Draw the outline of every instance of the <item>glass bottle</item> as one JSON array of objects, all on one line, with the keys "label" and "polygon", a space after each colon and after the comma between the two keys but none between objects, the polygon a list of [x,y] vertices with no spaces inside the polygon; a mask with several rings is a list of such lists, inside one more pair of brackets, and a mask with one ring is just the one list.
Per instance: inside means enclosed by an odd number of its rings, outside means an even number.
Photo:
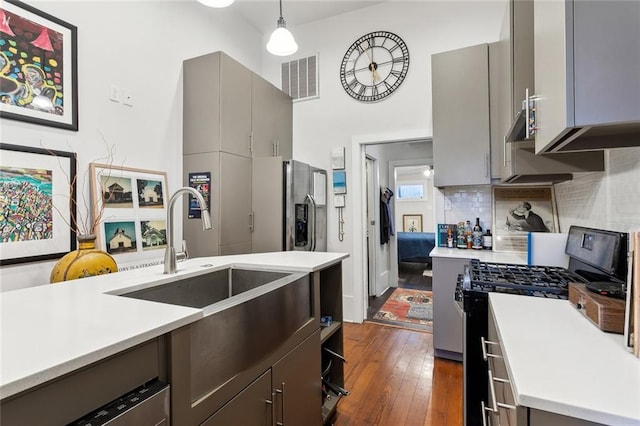
[{"label": "glass bottle", "polygon": [[481,250],[483,246],[483,239],[482,228],[480,225],[479,218],[476,218],[476,221],[472,231],[472,248],[477,250]]},{"label": "glass bottle", "polygon": [[482,246],[483,244],[483,249],[488,250],[492,250],[492,235],[490,229],[487,229],[487,230],[484,236],[483,237],[483,241]]},{"label": "glass bottle", "polygon": [[467,220],[466,223],[465,230],[465,234],[467,246],[468,250],[472,248],[472,229],[471,224],[469,220]]}]

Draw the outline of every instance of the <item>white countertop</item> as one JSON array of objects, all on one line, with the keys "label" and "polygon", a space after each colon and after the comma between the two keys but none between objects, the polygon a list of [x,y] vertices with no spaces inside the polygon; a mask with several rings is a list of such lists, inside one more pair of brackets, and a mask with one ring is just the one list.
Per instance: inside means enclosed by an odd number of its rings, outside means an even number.
[{"label": "white countertop", "polygon": [[141,288],[146,285],[166,283],[230,266],[306,272],[321,270],[349,256],[344,253],[286,251],[282,252],[196,258],[178,264],[178,273],[171,275],[163,275],[163,265],[70,281],[52,285],[45,285],[0,293],[0,400],[30,388],[193,322],[204,316],[202,310],[117,296],[105,293],[118,292],[131,287]]},{"label": "white countertop", "polygon": [[490,308],[496,319],[499,337],[503,347],[503,353],[512,382],[516,400],[519,405],[610,425],[640,425],[640,360],[627,351],[623,344],[623,335],[602,332],[566,300],[558,300],[493,293],[489,293]]},{"label": "white countertop", "polygon": [[455,248],[436,247],[429,253],[430,257],[456,258],[471,259],[477,259],[481,261],[488,262],[505,263],[520,264],[527,265],[527,253],[501,252],[490,250],[459,249]]}]

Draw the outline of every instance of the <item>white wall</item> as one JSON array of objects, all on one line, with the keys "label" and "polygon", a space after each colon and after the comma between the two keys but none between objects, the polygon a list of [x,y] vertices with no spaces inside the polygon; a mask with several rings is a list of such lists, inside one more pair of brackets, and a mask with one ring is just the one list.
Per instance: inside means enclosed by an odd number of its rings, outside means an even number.
[{"label": "white wall", "polygon": [[400,185],[422,184],[424,188],[424,198],[419,200],[401,200],[396,197],[395,208],[395,219],[397,230],[400,233],[403,229],[403,215],[409,215],[418,214],[422,215],[422,232],[435,232],[433,189],[433,183],[432,179],[428,178],[421,174],[417,174],[411,178],[407,176],[396,180],[396,189]]},{"label": "white wall", "polygon": [[[430,55],[434,53],[497,40],[506,4],[502,1],[392,1],[336,17],[290,28],[301,49],[290,60],[319,53],[320,83],[320,99],[296,103],[294,107],[294,158],[325,168],[330,168],[330,149],[336,146],[347,146],[347,179],[349,185],[345,213],[345,241],[338,241],[336,226],[337,219],[335,209],[329,209],[328,250],[350,253],[351,257],[345,261],[343,270],[345,319],[359,322],[364,316],[365,285],[363,281],[364,225],[362,219],[363,198],[358,188],[363,167],[359,157],[359,143],[366,143],[425,138],[432,136]],[[404,82],[394,94],[381,102],[370,104],[355,101],[344,92],[339,81],[339,67],[347,48],[359,37],[370,31],[385,30],[398,34],[406,43],[410,53],[410,69]],[[265,77],[280,87],[280,60],[264,55]]]},{"label": "white wall", "polygon": [[[107,150],[102,140],[101,133],[108,144],[117,147],[113,164],[168,172],[169,193],[182,186],[182,60],[222,49],[256,73],[262,69],[263,36],[230,9],[213,9],[202,6],[195,1],[184,2],[80,1],[67,2],[43,1],[29,4],[78,27],[79,132],[75,132],[34,125],[1,118],[0,127],[3,143],[77,152],[79,182],[85,179],[89,163],[104,156]],[[53,262],[38,262],[0,268],[0,289],[5,290],[48,283]],[[134,91],[134,106],[130,107],[108,100],[111,83]],[[90,199],[88,185],[79,185],[79,205]],[[176,223],[181,223],[181,214],[176,207]]]}]

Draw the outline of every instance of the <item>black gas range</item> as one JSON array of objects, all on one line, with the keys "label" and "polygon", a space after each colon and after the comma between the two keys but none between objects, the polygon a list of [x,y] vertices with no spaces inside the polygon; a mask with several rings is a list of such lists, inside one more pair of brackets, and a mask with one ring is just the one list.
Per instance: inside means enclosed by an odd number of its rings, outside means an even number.
[{"label": "black gas range", "polygon": [[488,405],[488,388],[487,365],[483,358],[481,338],[487,338],[488,330],[488,294],[492,292],[508,293],[517,295],[561,299],[568,299],[569,282],[582,283],[596,292],[605,287],[609,292],[613,288],[621,289],[618,296],[625,297],[622,293],[627,272],[627,234],[583,227],[571,226],[564,252],[569,255],[569,264],[567,268],[553,266],[523,265],[472,260],[465,267],[464,273],[458,276],[456,287],[455,298],[463,311],[463,335],[464,426],[483,425],[483,407]]}]

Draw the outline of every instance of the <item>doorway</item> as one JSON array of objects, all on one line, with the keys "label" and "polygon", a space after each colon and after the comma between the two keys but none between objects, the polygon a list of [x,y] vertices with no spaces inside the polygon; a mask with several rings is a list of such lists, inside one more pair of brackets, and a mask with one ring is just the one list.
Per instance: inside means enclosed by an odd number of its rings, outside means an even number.
[{"label": "doorway", "polygon": [[[405,176],[404,170],[413,170],[414,174],[424,172],[431,162],[431,140],[420,140],[418,141],[401,141],[381,143],[373,143],[362,146],[361,181],[363,185],[363,216],[360,220],[367,225],[363,228],[364,268],[363,293],[365,306],[363,319],[371,319],[393,292],[397,288],[420,289],[431,290],[431,277],[424,274],[424,270],[430,268],[421,263],[410,263],[398,262],[397,232],[402,231],[402,215],[399,219],[396,214],[397,196],[392,196],[389,206],[391,211],[393,234],[387,243],[382,244],[380,232],[382,206],[381,191],[397,192],[396,175]],[[433,208],[423,213],[424,220],[433,228]],[[427,196],[431,201],[433,196]],[[423,167],[418,171],[418,166]]]}]

